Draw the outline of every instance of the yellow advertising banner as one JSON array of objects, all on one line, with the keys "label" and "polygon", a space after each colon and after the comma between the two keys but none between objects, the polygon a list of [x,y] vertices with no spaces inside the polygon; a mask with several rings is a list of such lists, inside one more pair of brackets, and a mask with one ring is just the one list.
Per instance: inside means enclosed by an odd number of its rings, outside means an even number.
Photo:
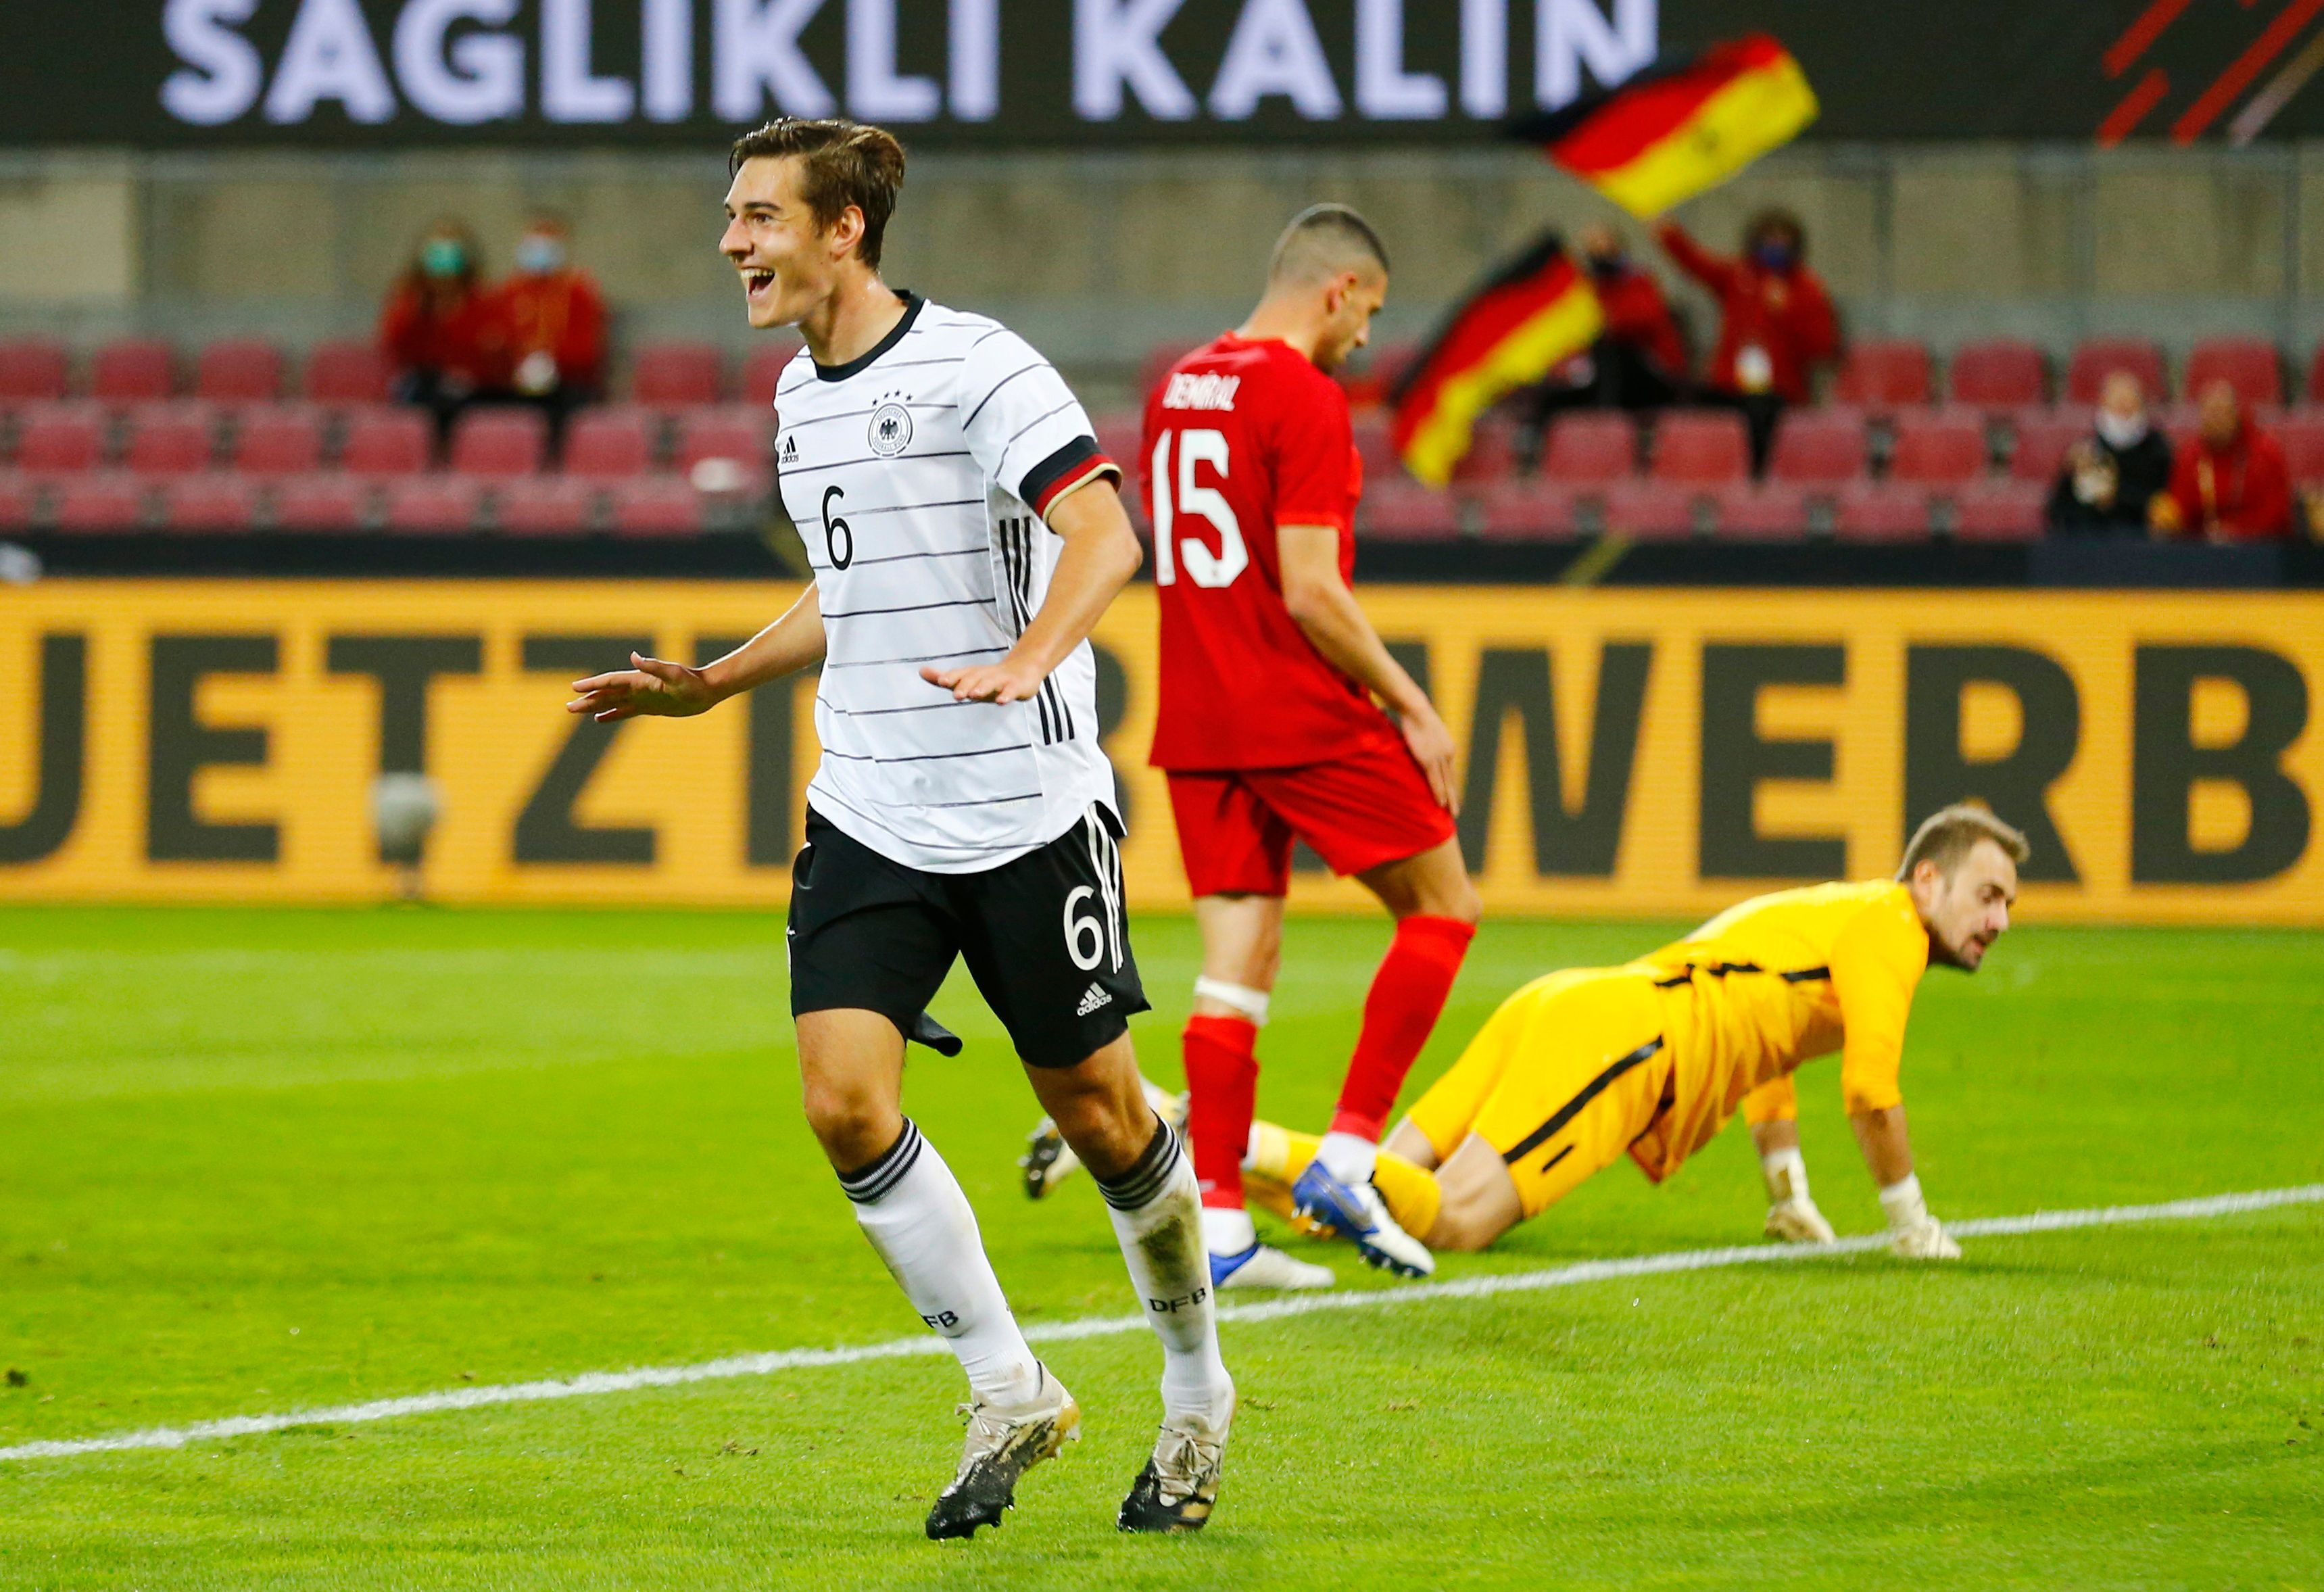
[{"label": "yellow advertising banner", "polygon": [[[1701,916],[1775,883],[1888,873],[1914,818],[1950,800],[1978,796],[2033,836],[2024,910],[2045,920],[2324,924],[2324,857],[2312,820],[2324,787],[2324,738],[2310,732],[2310,700],[2324,679],[2324,595],[2264,594],[1367,588],[1366,606],[1463,741],[1462,843],[1492,913]],[[782,905],[815,758],[811,676],[773,686],[697,719],[594,727],[563,713],[568,681],[643,651],[693,661],[726,650],[787,607],[797,588],[772,584],[655,582],[191,582],[60,581],[1,591],[0,835],[0,899],[351,901],[393,894],[399,873],[380,859],[370,796],[382,771],[425,771],[443,794],[422,876],[442,901]],[[1099,628],[1101,713],[1130,822],[1124,864],[1133,906],[1181,906],[1185,897],[1162,778],[1145,764],[1155,703],[1153,592],[1128,592]],[[1317,870],[1307,858],[1293,898],[1312,909],[1364,909],[1361,888]]]}]

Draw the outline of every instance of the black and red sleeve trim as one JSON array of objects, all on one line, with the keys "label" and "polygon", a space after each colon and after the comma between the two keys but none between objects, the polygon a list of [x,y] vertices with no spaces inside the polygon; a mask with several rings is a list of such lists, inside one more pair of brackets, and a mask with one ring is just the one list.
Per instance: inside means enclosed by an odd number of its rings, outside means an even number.
[{"label": "black and red sleeve trim", "polygon": [[1101,450],[1094,438],[1084,435],[1068,443],[1026,473],[1020,495],[1045,520],[1051,507],[1070,492],[1099,477],[1109,477],[1119,486],[1123,479],[1123,470]]}]

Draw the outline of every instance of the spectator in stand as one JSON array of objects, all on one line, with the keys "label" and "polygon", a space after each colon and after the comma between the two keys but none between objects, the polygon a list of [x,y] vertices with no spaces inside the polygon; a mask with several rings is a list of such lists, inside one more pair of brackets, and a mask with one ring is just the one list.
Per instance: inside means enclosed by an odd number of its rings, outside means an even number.
[{"label": "spectator in stand", "polygon": [[475,238],[461,223],[445,219],[424,235],[392,292],[378,332],[383,350],[394,373],[392,391],[399,400],[427,406],[435,415],[440,433],[447,433],[459,410],[498,382],[503,369],[504,339],[493,296],[481,287],[482,260]]},{"label": "spectator in stand", "polygon": [[1657,281],[1630,258],[1618,234],[1609,225],[1595,223],[1582,233],[1580,263],[1591,281],[1605,317],[1605,328],[1596,345],[1559,365],[1536,391],[1524,446],[1529,457],[1538,457],[1542,437],[1554,414],[1570,409],[1600,407],[1640,412],[1668,406],[1676,400],[1686,373],[1686,356],[1677,325]]},{"label": "spectator in stand", "polygon": [[496,293],[498,315],[507,338],[508,387],[515,400],[540,407],[557,433],[574,407],[594,400],[602,391],[607,321],[604,301],[592,277],[571,263],[569,231],[561,217],[541,213],[532,217],[516,248],[513,273]]},{"label": "spectator in stand", "polygon": [[2292,533],[2292,496],[2288,466],[2281,444],[2249,419],[2232,385],[2223,379],[2209,384],[2200,395],[2198,432],[2180,448],[2169,489],[2154,497],[2151,511],[2153,527],[2160,536],[2225,542],[2289,538]]},{"label": "spectator in stand", "polygon": [[2174,467],[2170,443],[2149,421],[2142,383],[2135,375],[2118,370],[2105,380],[2092,434],[2070,447],[2050,498],[2047,517],[2052,533],[2086,535],[2143,534],[2150,524],[2151,504],[2169,486]]},{"label": "spectator in stand", "polygon": [[1658,239],[1675,262],[1705,287],[1721,304],[1722,323],[1705,382],[1708,401],[1741,410],[1749,427],[1755,470],[1763,471],[1783,407],[1810,401],[1814,368],[1835,358],[1839,351],[1839,328],[1829,294],[1821,281],[1806,265],[1803,225],[1789,212],[1769,209],[1753,219],[1745,232],[1743,257],[1732,260],[1710,253],[1676,223],[1664,223]]}]

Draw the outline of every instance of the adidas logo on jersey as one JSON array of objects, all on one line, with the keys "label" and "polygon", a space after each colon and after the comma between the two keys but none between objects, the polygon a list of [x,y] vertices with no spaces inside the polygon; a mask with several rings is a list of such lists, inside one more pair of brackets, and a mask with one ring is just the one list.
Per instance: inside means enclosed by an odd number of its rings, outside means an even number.
[{"label": "adidas logo on jersey", "polygon": [[1171,375],[1163,400],[1165,409],[1231,411],[1241,377],[1180,373]]},{"label": "adidas logo on jersey", "polygon": [[787,435],[784,438],[780,451],[779,462],[783,465],[789,465],[797,462],[798,453],[795,435]]},{"label": "adidas logo on jersey", "polygon": [[1076,1017],[1086,1017],[1111,1002],[1111,996],[1098,984],[1093,982],[1084,994],[1076,1009]]}]

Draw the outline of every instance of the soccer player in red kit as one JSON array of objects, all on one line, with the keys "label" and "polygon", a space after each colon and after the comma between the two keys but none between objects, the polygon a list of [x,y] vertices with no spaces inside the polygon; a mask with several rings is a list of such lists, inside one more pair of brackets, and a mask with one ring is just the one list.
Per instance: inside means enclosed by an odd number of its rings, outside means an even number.
[{"label": "soccer player in red kit", "polygon": [[1294,840],[1304,840],[1338,873],[1360,878],[1396,919],[1395,937],[1366,999],[1360,1033],[1329,1134],[1294,1189],[1295,1206],[1321,1229],[1352,1239],[1371,1265],[1412,1276],[1434,1270],[1429,1251],[1396,1224],[1371,1182],[1377,1143],[1407,1072],[1439,1016],[1481,913],[1454,838],[1453,741],[1427,697],[1388,651],[1351,594],[1353,512],[1362,486],[1346,397],[1329,373],[1364,342],[1389,281],[1387,255],[1374,230],[1351,209],[1326,204],[1295,217],[1275,248],[1265,296],[1242,327],[1180,361],[1148,398],[1141,451],[1160,610],[1159,697],[1152,763],[1165,770],[1204,952],[1184,1046],[1192,1144],[1216,1286],[1325,1287],[1333,1274],[1259,1244],[1243,1201],[1240,1169],[1256,1104],[1256,1042],[1277,973]]}]

